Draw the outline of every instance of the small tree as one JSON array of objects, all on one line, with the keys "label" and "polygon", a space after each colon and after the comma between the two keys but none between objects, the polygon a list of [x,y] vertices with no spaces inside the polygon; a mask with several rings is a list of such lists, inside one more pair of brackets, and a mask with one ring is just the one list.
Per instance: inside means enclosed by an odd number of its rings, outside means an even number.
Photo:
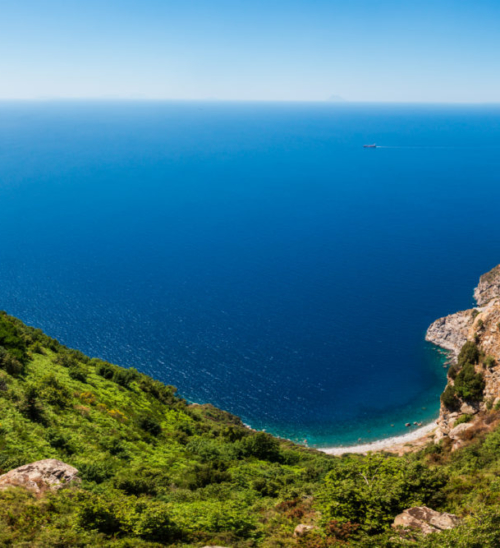
[{"label": "small tree", "polygon": [[473,364],[477,364],[480,357],[480,353],[478,347],[476,343],[471,341],[467,341],[463,346],[460,351],[458,358],[458,364],[461,368],[467,363]]},{"label": "small tree", "polygon": [[441,396],[441,401],[446,408],[450,410],[455,410],[458,406],[459,402],[456,396],[456,392],[454,387],[449,383]]},{"label": "small tree", "polygon": [[481,373],[476,373],[474,365],[470,363],[466,363],[455,379],[455,390],[457,394],[465,400],[480,401],[483,399],[483,392],[485,385],[483,377]]},{"label": "small tree", "polygon": [[487,368],[491,369],[492,368],[496,365],[496,362],[494,357],[490,355],[487,355],[485,359],[484,364]]}]

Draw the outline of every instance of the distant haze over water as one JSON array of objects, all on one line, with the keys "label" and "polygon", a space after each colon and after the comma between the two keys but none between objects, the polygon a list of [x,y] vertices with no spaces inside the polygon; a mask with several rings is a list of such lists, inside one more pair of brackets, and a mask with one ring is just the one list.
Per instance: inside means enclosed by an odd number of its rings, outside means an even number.
[{"label": "distant haze over water", "polygon": [[[492,107],[397,106],[337,104],[77,103],[0,103],[0,308],[40,328],[67,345],[120,364],[134,367],[179,388],[180,394],[196,402],[209,402],[240,416],[248,424],[296,440],[322,445],[348,444],[403,433],[406,422],[426,421],[436,416],[445,379],[442,355],[424,341],[425,329],[435,318],[472,306],[472,291],[480,275],[500,262],[500,108]],[[363,149],[362,145],[375,142],[384,148]]]}]

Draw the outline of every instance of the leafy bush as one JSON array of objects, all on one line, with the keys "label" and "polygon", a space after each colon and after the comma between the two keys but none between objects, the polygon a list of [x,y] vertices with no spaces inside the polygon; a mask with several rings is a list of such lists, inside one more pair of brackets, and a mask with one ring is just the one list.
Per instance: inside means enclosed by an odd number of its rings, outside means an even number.
[{"label": "leafy bush", "polygon": [[113,377],[115,373],[115,368],[110,364],[105,362],[101,362],[97,365],[96,369],[96,373],[102,377],[106,379],[111,380]]},{"label": "leafy bush", "polygon": [[48,428],[46,434],[46,438],[48,442],[53,448],[61,450],[69,454],[73,453],[69,438],[64,434],[60,431],[54,428]]},{"label": "leafy bush", "polygon": [[61,353],[56,357],[55,362],[60,365],[67,368],[76,367],[79,365],[78,361],[73,355],[66,351],[66,352]]},{"label": "leafy bush", "polygon": [[467,341],[462,347],[459,354],[457,359],[459,367],[463,367],[467,363],[473,364],[477,364],[479,360],[480,356],[479,348],[476,343],[471,341]]},{"label": "leafy bush", "polygon": [[256,529],[257,515],[253,512],[241,502],[237,501],[197,501],[190,504],[177,504],[171,508],[171,512],[172,520],[184,536],[195,533],[204,533],[230,531],[236,535],[242,537],[247,537]]},{"label": "leafy bush", "polygon": [[473,415],[468,414],[464,414],[459,417],[458,418],[453,425],[454,427],[459,425],[462,424],[470,422],[473,418]]},{"label": "leafy bush", "polygon": [[153,501],[143,498],[127,497],[110,499],[101,495],[88,497],[84,500],[79,509],[78,516],[79,525],[84,529],[96,530],[107,535],[122,535],[126,534],[146,540],[166,542],[174,535],[175,529],[170,519],[167,505],[160,501]]},{"label": "leafy bush", "polygon": [[113,503],[103,497],[88,497],[80,506],[78,510],[78,521],[80,526],[84,529],[92,529],[108,535],[114,535],[121,532],[121,522],[116,513]]},{"label": "leafy bush", "polygon": [[262,460],[267,460],[271,462],[279,462],[281,458],[280,448],[278,440],[268,434],[261,432],[257,433],[246,437],[240,441],[240,446],[244,456],[248,456],[255,457]]},{"label": "leafy bush", "polygon": [[30,420],[34,422],[43,423],[45,422],[45,416],[42,404],[39,397],[39,390],[37,386],[33,384],[27,385],[22,399],[19,404],[19,408],[22,414],[23,414]]},{"label": "leafy bush", "polygon": [[37,383],[38,393],[39,397],[48,404],[61,409],[67,407],[71,401],[71,394],[67,387],[62,383],[58,379],[54,374],[47,374]]},{"label": "leafy bush", "polygon": [[87,382],[87,373],[86,369],[79,364],[74,364],[76,365],[71,365],[68,370],[69,375],[72,379],[85,383]]},{"label": "leafy bush", "polygon": [[18,376],[24,374],[24,365],[17,359],[12,355],[2,346],[0,346],[0,369],[2,369],[12,376]]},{"label": "leafy bush", "polygon": [[116,488],[121,490],[130,495],[143,495],[156,496],[158,493],[167,491],[171,481],[170,476],[163,470],[144,466],[136,468],[123,470],[114,477],[113,483]]},{"label": "leafy bush", "polygon": [[490,355],[487,355],[484,361],[485,368],[486,367],[490,369],[496,366],[496,361],[494,357]]},{"label": "leafy bush", "polygon": [[483,377],[481,373],[476,373],[474,365],[471,363],[466,363],[455,379],[455,390],[458,396],[462,397],[464,400],[479,401],[483,400],[483,392],[485,385]]},{"label": "leafy bush", "polygon": [[102,483],[112,477],[113,477],[114,473],[113,469],[110,463],[105,461],[101,462],[94,461],[96,462],[84,462],[78,463],[77,467],[80,473],[81,478],[87,481],[98,483]]},{"label": "leafy bush", "polygon": [[134,369],[129,369],[117,368],[114,373],[112,377],[113,381],[120,385],[125,387],[129,387],[132,382],[138,378],[138,372]]},{"label": "leafy bush", "polygon": [[126,457],[127,453],[126,447],[122,439],[118,437],[106,436],[99,441],[100,446],[114,456],[118,456],[122,458]]},{"label": "leafy bush", "polygon": [[146,393],[151,394],[154,398],[163,403],[170,405],[176,402],[175,394],[176,392],[176,388],[172,386],[166,385],[145,375],[139,375],[139,379],[138,383],[141,390]]},{"label": "leafy bush", "polygon": [[225,482],[230,482],[232,478],[230,473],[227,472],[227,464],[220,461],[212,462],[202,465],[197,465],[194,469],[192,478],[188,485],[190,489],[196,489],[205,487],[212,484],[219,484]]},{"label": "leafy bush", "polygon": [[39,354],[44,355],[45,353],[45,351],[38,341],[33,345],[32,350],[33,352]]},{"label": "leafy bush", "polygon": [[450,410],[455,410],[458,406],[460,402],[459,401],[456,396],[456,392],[454,386],[448,384],[445,389],[441,396],[441,401],[446,408]]},{"label": "leafy bush", "polygon": [[381,531],[389,527],[394,517],[404,509],[413,506],[425,505],[436,498],[445,483],[443,472],[431,470],[420,463],[412,461],[406,458],[388,457],[377,454],[370,454],[365,458],[351,458],[341,459],[334,468],[326,477],[324,484],[318,495],[318,506],[326,521],[336,520],[340,524],[350,522],[359,524],[362,530],[372,533]]},{"label": "leafy bush", "polygon": [[152,418],[148,416],[143,416],[138,419],[138,426],[144,431],[150,434],[155,437],[160,435],[162,431],[160,424]]},{"label": "leafy bush", "polygon": [[25,363],[27,359],[27,353],[26,344],[21,332],[4,312],[0,312],[0,346],[7,350],[10,355],[21,363]]}]

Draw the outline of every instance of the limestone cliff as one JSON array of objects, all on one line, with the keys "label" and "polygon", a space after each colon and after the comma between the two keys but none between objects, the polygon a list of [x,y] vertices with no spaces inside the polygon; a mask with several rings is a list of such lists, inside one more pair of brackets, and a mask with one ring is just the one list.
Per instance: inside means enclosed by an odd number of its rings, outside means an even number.
[{"label": "limestone cliff", "polygon": [[[474,290],[474,296],[479,306],[475,309],[459,312],[437,320],[429,327],[426,336],[427,340],[449,351],[452,364],[456,364],[459,352],[466,341],[474,341],[480,349],[482,358],[475,367],[477,372],[481,372],[485,381],[484,398],[482,402],[460,402],[456,409],[451,410],[441,404],[440,414],[435,438],[437,442],[444,437],[450,437],[455,446],[460,445],[459,436],[466,429],[471,427],[472,422],[454,427],[455,422],[462,414],[475,415],[500,400],[500,265],[481,277],[478,287]],[[448,385],[453,386],[454,380],[448,375]]]},{"label": "limestone cliff", "polygon": [[482,306],[486,304],[492,299],[500,296],[500,265],[498,265],[487,273],[481,276],[479,283],[474,292],[474,297],[479,306]]}]

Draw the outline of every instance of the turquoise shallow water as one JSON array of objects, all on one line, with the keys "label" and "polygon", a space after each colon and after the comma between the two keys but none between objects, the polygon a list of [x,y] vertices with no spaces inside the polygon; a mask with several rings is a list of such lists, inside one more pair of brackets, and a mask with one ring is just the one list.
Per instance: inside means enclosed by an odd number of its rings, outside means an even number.
[{"label": "turquoise shallow water", "polygon": [[[2,103],[0,109],[0,307],[86,353],[137,368],[178,387],[182,395],[194,401],[209,402],[240,415],[251,426],[319,446],[350,444],[406,433],[405,422],[432,420],[437,414],[445,377],[442,355],[424,341],[425,329],[435,318],[472,306],[472,290],[481,274],[499,262],[500,231],[496,216],[500,199],[500,109],[491,107],[178,103]],[[373,141],[385,147],[368,151],[361,146]]]}]

